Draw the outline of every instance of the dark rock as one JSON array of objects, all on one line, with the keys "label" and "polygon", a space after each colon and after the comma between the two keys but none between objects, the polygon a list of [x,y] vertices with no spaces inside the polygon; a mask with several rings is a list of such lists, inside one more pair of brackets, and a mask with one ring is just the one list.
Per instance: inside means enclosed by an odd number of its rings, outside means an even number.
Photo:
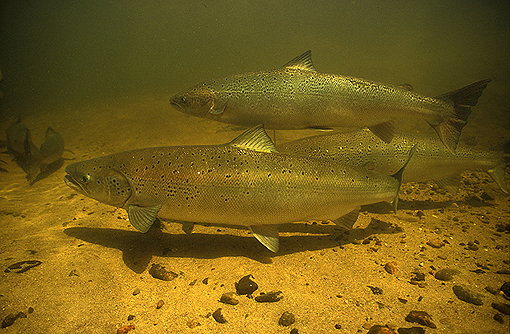
[{"label": "dark rock", "polygon": [[4,328],[11,326],[18,318],[17,314],[11,313],[6,316],[2,322],[1,327]]},{"label": "dark rock", "polygon": [[28,313],[30,314],[34,312],[34,308],[33,307],[29,307],[28,309]]},{"label": "dark rock", "polygon": [[229,292],[222,294],[222,296],[220,298],[220,302],[227,304],[233,305],[237,305],[239,302],[240,301],[236,298],[235,297],[235,293],[233,292]]},{"label": "dark rock", "polygon": [[74,270],[71,270],[68,276],[70,277],[75,276],[79,276],[76,269],[72,269]]},{"label": "dark rock", "polygon": [[492,308],[493,308],[502,313],[508,315],[510,315],[510,304],[497,303],[493,303],[491,304]]},{"label": "dark rock", "polygon": [[461,272],[455,269],[451,269],[445,268],[447,269],[442,269],[437,272],[436,271],[435,278],[442,281],[448,281],[452,280],[454,275],[458,275]]},{"label": "dark rock", "polygon": [[432,321],[431,317],[427,312],[423,311],[412,311],[406,316],[405,320],[409,322],[416,322],[422,325],[432,328],[437,328],[437,327]]},{"label": "dark rock", "polygon": [[212,315],[215,320],[219,323],[226,323],[227,321],[223,315],[222,312],[222,308],[219,308],[215,311],[214,311]]},{"label": "dark rock", "polygon": [[394,274],[398,271],[398,267],[396,262],[394,261],[389,261],[391,262],[386,263],[384,267],[385,270],[390,274]]},{"label": "dark rock", "polygon": [[135,288],[132,294],[134,295],[138,295],[140,293],[140,289],[139,288]]},{"label": "dark rock", "polygon": [[334,328],[335,326],[335,329],[340,329],[343,327],[339,324],[335,324]]},{"label": "dark rock", "polygon": [[132,321],[135,317],[135,315],[129,315],[127,319],[128,321]]},{"label": "dark rock", "polygon": [[377,325],[373,325],[369,330],[367,334],[395,334],[395,332],[390,329],[386,326]]},{"label": "dark rock", "polygon": [[475,251],[479,249],[478,245],[476,245],[473,241],[469,241],[468,244],[468,249]]},{"label": "dark rock", "polygon": [[400,328],[397,330],[398,334],[425,334],[425,330],[421,327],[412,327],[410,328]]},{"label": "dark rock", "polygon": [[503,284],[500,289],[507,297],[510,297],[510,282],[507,282]]},{"label": "dark rock", "polygon": [[299,334],[299,332],[297,328],[293,328],[290,332],[290,334]]},{"label": "dark rock", "polygon": [[382,289],[378,287],[368,286],[371,290],[374,295],[379,295],[383,293]]},{"label": "dark rock", "polygon": [[237,281],[235,284],[237,294],[242,295],[246,295],[251,294],[258,289],[258,285],[252,280],[253,276],[249,274],[240,279],[238,283]]},{"label": "dark rock", "polygon": [[493,319],[497,321],[502,324],[504,324],[504,320],[502,315],[498,313],[494,315]]},{"label": "dark rock", "polygon": [[284,297],[280,294],[283,292],[279,291],[272,291],[265,294],[262,294],[256,297],[255,296],[255,301],[260,302],[276,302],[282,299]]},{"label": "dark rock", "polygon": [[464,286],[458,285],[454,286],[453,287],[453,291],[458,298],[459,299],[468,303],[470,303],[476,305],[483,305],[483,303],[481,299],[481,295],[471,290]]},{"label": "dark rock", "polygon": [[498,293],[498,289],[491,287],[487,286],[486,288],[485,286],[485,290],[490,293],[494,295],[496,295]]},{"label": "dark rock", "polygon": [[410,279],[413,281],[425,281],[425,274],[420,272],[413,272],[414,276]]},{"label": "dark rock", "polygon": [[206,278],[202,280],[202,283],[205,285],[207,285],[209,280],[209,278]]},{"label": "dark rock", "polygon": [[162,280],[169,281],[170,281],[178,277],[178,274],[172,271],[166,270],[167,269],[163,266],[159,264],[154,264],[154,262],[149,270],[149,274],[155,278]]},{"label": "dark rock", "polygon": [[399,298],[398,299],[401,303],[405,304],[409,301],[407,299]]},{"label": "dark rock", "polygon": [[510,270],[506,269],[500,269],[502,270],[497,270],[496,272],[497,274],[501,274],[510,275]]},{"label": "dark rock", "polygon": [[295,316],[291,313],[287,311],[285,311],[281,316],[279,319],[278,323],[283,326],[288,326],[292,325],[295,321]]}]

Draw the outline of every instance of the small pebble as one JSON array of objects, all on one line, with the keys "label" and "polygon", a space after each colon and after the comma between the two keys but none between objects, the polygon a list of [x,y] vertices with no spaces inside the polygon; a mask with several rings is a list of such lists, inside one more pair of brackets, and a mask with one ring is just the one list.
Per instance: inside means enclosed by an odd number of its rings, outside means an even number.
[{"label": "small pebble", "polygon": [[168,271],[163,265],[153,263],[150,269],[149,270],[149,274],[155,278],[162,280],[169,281],[173,280],[174,279],[178,276],[178,274],[172,271]]},{"label": "small pebble", "polygon": [[485,286],[485,290],[490,293],[494,295],[496,295],[498,293],[498,289],[491,287],[487,286],[486,288]]},{"label": "small pebble", "polygon": [[291,313],[287,311],[285,311],[279,319],[278,323],[283,326],[288,326],[292,325],[295,321],[295,316]]},{"label": "small pebble", "polygon": [[237,305],[239,302],[240,301],[236,298],[235,297],[236,294],[233,292],[229,292],[222,294],[222,296],[220,298],[220,302],[227,304],[233,305]]},{"label": "small pebble", "polygon": [[219,323],[226,323],[227,321],[223,315],[222,312],[222,308],[219,308],[215,311],[214,311],[212,315],[215,320]]},{"label": "small pebble", "polygon": [[431,239],[425,243],[428,243],[426,244],[434,248],[440,248],[444,246],[445,244],[444,242],[438,239]]},{"label": "small pebble", "polygon": [[117,330],[117,334],[126,334],[130,331],[136,328],[135,327],[134,325],[128,325],[123,327],[122,327],[118,329]]},{"label": "small pebble", "polygon": [[334,328],[335,326],[335,329],[340,329],[343,327],[339,324],[335,324]]},{"label": "small pebble", "polygon": [[139,288],[135,288],[132,294],[134,295],[138,295],[140,292]]},{"label": "small pebble", "polygon": [[276,302],[282,299],[283,298],[282,293],[281,291],[272,291],[265,294],[262,294],[256,297],[255,296],[255,301],[260,302]]},{"label": "small pebble", "polygon": [[494,315],[493,319],[497,321],[502,324],[504,324],[504,320],[502,315],[498,313]]},{"label": "small pebble", "polygon": [[502,313],[508,315],[510,315],[510,304],[498,303],[493,303],[491,304],[492,308],[493,308]]},{"label": "small pebble", "polygon": [[390,274],[394,274],[398,271],[398,267],[396,262],[394,261],[389,261],[391,262],[386,263],[384,267],[385,270]]},{"label": "small pebble", "polygon": [[205,285],[207,285],[209,280],[209,278],[206,278],[202,280],[202,283]]},{"label": "small pebble", "polygon": [[297,328],[293,328],[290,332],[290,334],[299,334],[299,332]]},{"label": "small pebble", "polygon": [[469,241],[468,244],[468,249],[475,251],[476,251],[480,248],[472,241]]},{"label": "small pebble", "polygon": [[382,289],[378,287],[368,286],[371,290],[374,295],[380,295],[384,292],[383,291]]},{"label": "small pebble", "polygon": [[378,325],[373,325],[369,330],[367,334],[395,334],[395,332],[388,328],[389,327]]},{"label": "small pebble", "polygon": [[240,279],[238,283],[237,281],[235,284],[237,294],[242,295],[247,295],[251,294],[258,289],[258,285],[252,280],[253,276],[249,274]]},{"label": "small pebble", "polygon": [[423,311],[412,311],[406,316],[405,320],[409,322],[416,322],[422,325],[432,328],[437,328],[437,326],[432,322],[432,318],[431,317],[427,312]]},{"label": "small pebble", "polygon": [[500,289],[507,297],[510,297],[510,282],[507,282],[503,284]]},{"label": "small pebble", "polygon": [[127,319],[128,321],[132,321],[135,317],[135,315],[129,315]]},{"label": "small pebble", "polygon": [[444,281],[448,281],[453,280],[453,276],[456,275],[460,274],[460,271],[453,269],[445,268],[447,269],[442,269],[437,272],[436,273],[434,277],[439,280]]},{"label": "small pebble", "polygon": [[501,274],[510,275],[510,270],[506,269],[500,269],[502,270],[497,270],[496,272],[497,274]]},{"label": "small pebble", "polygon": [[187,324],[188,327],[192,329],[197,327],[201,325],[197,320],[191,319],[192,320],[188,320],[186,324]]},{"label": "small pebble", "polygon": [[483,303],[481,299],[481,295],[475,292],[464,286],[458,285],[454,286],[453,287],[453,291],[458,298],[459,299],[468,303],[469,303],[476,305],[483,305]]},{"label": "small pebble", "polygon": [[34,308],[33,307],[29,307],[28,309],[28,313],[30,314],[34,312]]},{"label": "small pebble", "polygon": [[159,300],[157,304],[156,308],[159,309],[164,305],[164,301],[163,300]]},{"label": "small pebble", "polygon": [[398,334],[425,334],[425,330],[421,327],[412,327],[410,328],[399,328],[398,330]]}]

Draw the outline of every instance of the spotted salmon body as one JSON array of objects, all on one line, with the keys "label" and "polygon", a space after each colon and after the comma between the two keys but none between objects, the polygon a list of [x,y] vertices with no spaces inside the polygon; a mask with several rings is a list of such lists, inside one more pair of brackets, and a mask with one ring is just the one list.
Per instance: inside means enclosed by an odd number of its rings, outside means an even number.
[{"label": "spotted salmon body", "polygon": [[103,203],[126,209],[131,223],[140,231],[147,232],[157,216],[177,221],[248,226],[256,238],[272,251],[278,251],[278,233],[275,225],[313,219],[336,219],[340,217],[356,220],[357,210],[361,205],[383,201],[392,201],[396,204],[402,170],[393,177],[342,164],[325,162],[319,159],[299,157],[278,153],[261,125],[248,130],[228,144],[212,146],[183,146],[150,148],[124,152],[72,164],[66,167],[66,184],[76,190]]},{"label": "spotted salmon body", "polygon": [[499,150],[491,150],[465,145],[458,145],[456,155],[449,152],[437,138],[428,136],[409,135],[397,134],[391,143],[384,143],[367,129],[354,132],[329,134],[305,138],[285,143],[277,147],[281,153],[293,154],[301,156],[332,160],[336,162],[359,166],[385,174],[391,174],[398,170],[406,160],[410,149],[416,144],[416,152],[406,168],[403,182],[419,182],[434,181],[439,185],[450,192],[455,193],[460,185],[461,173],[468,169],[472,170],[481,169],[487,172],[495,181],[503,192],[508,193],[504,169],[509,155]]},{"label": "spotted salmon body", "polygon": [[221,122],[251,127],[262,123],[267,129],[304,129],[308,128],[327,129],[334,127],[369,127],[371,131],[386,142],[390,142],[394,134],[393,121],[398,118],[422,119],[428,122],[437,132],[441,140],[450,151],[454,152],[461,132],[474,105],[491,79],[483,80],[460,89],[434,98],[420,95],[400,86],[393,86],[347,76],[319,73],[314,69],[311,58],[311,52],[307,51],[286,64],[283,68],[254,72],[250,72],[202,82],[191,88],[177,94],[170,99],[170,104],[180,111],[188,114]]}]

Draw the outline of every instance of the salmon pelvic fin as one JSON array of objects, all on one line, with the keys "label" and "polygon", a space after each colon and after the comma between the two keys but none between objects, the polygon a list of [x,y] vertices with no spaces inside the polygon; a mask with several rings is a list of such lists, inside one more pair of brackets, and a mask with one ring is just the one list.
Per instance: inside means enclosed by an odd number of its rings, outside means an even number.
[{"label": "salmon pelvic fin", "polygon": [[453,104],[454,110],[444,121],[438,124],[433,124],[429,123],[436,131],[444,145],[455,155],[457,144],[463,127],[467,124],[467,120],[471,112],[471,107],[475,106],[487,85],[493,78],[489,78],[471,84],[460,89],[437,96],[436,99],[454,103]]}]

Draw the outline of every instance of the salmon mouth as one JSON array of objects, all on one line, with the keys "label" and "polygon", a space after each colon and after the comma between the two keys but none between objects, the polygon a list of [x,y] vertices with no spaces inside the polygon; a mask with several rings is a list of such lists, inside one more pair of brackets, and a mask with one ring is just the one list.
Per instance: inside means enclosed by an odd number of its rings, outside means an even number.
[{"label": "salmon mouth", "polygon": [[76,181],[73,177],[69,175],[65,175],[64,180],[65,184],[74,190],[84,194],[86,195],[87,193],[86,189],[80,182]]}]

